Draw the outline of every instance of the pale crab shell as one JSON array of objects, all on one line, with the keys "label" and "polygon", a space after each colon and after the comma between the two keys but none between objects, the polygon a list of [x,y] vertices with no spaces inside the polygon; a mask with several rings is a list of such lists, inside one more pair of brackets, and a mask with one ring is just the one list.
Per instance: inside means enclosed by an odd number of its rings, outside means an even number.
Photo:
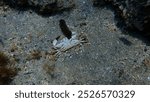
[{"label": "pale crab shell", "polygon": [[81,44],[81,42],[78,38],[77,34],[76,34],[72,35],[72,37],[70,39],[66,38],[66,37],[59,41],[56,40],[56,38],[53,42],[54,49],[62,51],[65,51],[71,48],[80,44]]}]

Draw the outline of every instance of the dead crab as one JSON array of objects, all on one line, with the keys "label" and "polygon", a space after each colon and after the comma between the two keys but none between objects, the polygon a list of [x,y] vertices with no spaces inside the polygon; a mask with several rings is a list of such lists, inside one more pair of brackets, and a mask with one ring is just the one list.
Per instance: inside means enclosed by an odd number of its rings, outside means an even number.
[{"label": "dead crab", "polygon": [[69,40],[67,37],[65,37],[61,39],[57,39],[53,40],[52,44],[53,42],[53,47],[56,51],[61,52],[67,51],[68,50],[78,45],[82,45],[83,43],[87,43],[87,39],[86,36],[85,36],[82,34],[80,34],[80,35],[75,32],[72,32],[72,36]]}]

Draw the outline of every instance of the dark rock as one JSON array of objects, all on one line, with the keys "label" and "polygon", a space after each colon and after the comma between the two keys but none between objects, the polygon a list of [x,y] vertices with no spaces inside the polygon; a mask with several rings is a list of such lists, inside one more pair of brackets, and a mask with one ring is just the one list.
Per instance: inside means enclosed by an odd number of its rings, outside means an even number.
[{"label": "dark rock", "polygon": [[49,13],[57,11],[59,11],[72,8],[74,5],[74,0],[28,0],[29,5],[39,7],[40,9],[38,10],[42,13]]},{"label": "dark rock", "polygon": [[150,28],[149,30],[150,24],[150,0],[93,0],[95,4],[96,2],[101,3],[101,1],[105,1],[105,2],[110,4],[114,6],[117,11],[118,14],[123,18],[125,23],[128,28],[135,29],[135,28],[145,33],[150,34]]},{"label": "dark rock", "polygon": [[74,7],[74,0],[4,0],[2,1],[8,4],[12,7],[29,7],[35,9],[40,13],[52,13],[58,11],[69,9]]},{"label": "dark rock", "polygon": [[96,6],[101,6],[105,5],[105,0],[91,0],[93,1],[93,5]]}]

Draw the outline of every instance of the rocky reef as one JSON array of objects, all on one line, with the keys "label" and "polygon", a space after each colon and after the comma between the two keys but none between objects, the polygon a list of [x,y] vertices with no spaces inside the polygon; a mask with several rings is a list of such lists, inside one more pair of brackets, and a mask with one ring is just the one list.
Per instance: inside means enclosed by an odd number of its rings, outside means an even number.
[{"label": "rocky reef", "polygon": [[[107,85],[142,84],[150,84],[150,43],[145,35],[146,35],[150,32],[149,27],[150,23],[149,0],[0,0],[0,84],[23,85],[48,85],[46,84],[55,85],[73,85],[71,84],[92,85],[94,84],[98,85],[102,84]],[[60,45],[62,46],[55,46]]]},{"label": "rocky reef", "polygon": [[[117,11],[117,15],[118,15],[123,19],[125,23],[127,28],[134,29],[141,31],[147,34],[144,35],[149,35],[150,33],[150,28],[149,30],[150,22],[150,0],[92,0],[94,6],[104,6],[108,4],[113,5],[116,11]],[[66,10],[70,10],[72,8],[76,5],[74,0],[2,0],[0,3],[1,4],[3,2],[10,5],[12,7],[21,7],[24,9],[25,7],[29,7],[33,9],[39,13],[42,14],[49,14],[54,13],[60,11]]]},{"label": "rocky reef", "polygon": [[93,0],[93,4],[97,6],[103,5],[105,4],[109,4],[113,5],[116,10],[118,15],[122,17],[127,27],[131,29],[136,29],[145,33],[147,33],[144,35],[150,35],[150,28],[149,30],[150,24],[150,0]]},{"label": "rocky reef", "polygon": [[12,7],[16,7],[14,8],[19,7],[23,7],[21,8],[27,7],[31,8],[35,10],[39,13],[43,13],[44,14],[58,12],[56,11],[68,10],[74,7],[74,0],[3,0],[3,2],[11,6]]}]

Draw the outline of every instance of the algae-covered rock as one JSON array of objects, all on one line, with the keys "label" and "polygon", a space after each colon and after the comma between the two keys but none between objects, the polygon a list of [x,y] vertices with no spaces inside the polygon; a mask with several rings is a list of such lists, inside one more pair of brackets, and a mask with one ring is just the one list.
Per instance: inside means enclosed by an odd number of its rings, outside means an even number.
[{"label": "algae-covered rock", "polygon": [[149,30],[150,24],[150,0],[93,0],[93,4],[101,4],[103,2],[108,3],[112,5],[116,8],[118,15],[119,15],[124,19],[125,23],[127,26],[128,27],[134,29],[136,28],[137,29],[140,31],[147,32],[145,33],[150,33],[150,28]]}]

